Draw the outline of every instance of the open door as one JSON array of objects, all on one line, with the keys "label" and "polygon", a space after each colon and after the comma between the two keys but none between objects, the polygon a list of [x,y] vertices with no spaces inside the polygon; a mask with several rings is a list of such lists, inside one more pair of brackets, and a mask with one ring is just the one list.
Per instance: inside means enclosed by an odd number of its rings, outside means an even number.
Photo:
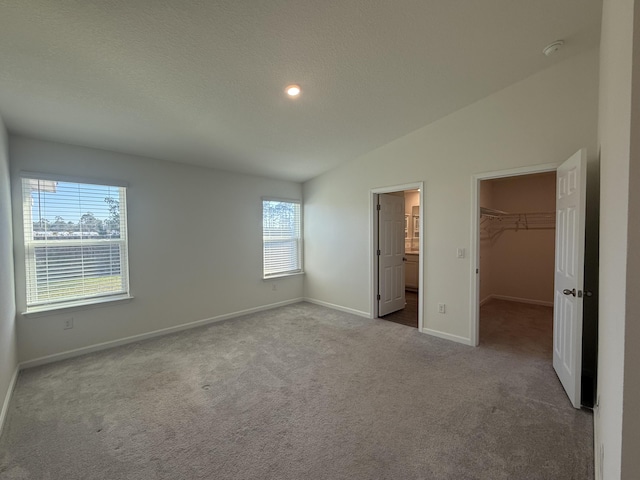
[{"label": "open door", "polygon": [[582,347],[583,303],[586,190],[586,150],[581,149],[561,165],[557,170],[556,205],[556,248],[554,292],[553,359],[553,366],[569,398],[575,408],[580,408]]},{"label": "open door", "polygon": [[404,196],[399,196],[388,194],[378,194],[378,315],[383,316],[405,307],[405,268],[404,263],[405,245],[404,241],[405,221],[405,215]]}]

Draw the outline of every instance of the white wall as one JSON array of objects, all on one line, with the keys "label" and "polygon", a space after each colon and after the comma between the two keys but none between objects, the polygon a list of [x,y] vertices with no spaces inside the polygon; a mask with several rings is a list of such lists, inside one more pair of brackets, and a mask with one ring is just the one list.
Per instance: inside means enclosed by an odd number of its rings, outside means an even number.
[{"label": "white wall", "polygon": [[[560,163],[580,148],[586,146],[594,157],[597,131],[598,54],[596,50],[574,57],[498,92],[478,102],[310,181],[304,184],[305,209],[306,267],[305,296],[370,314],[372,289],[371,268],[371,224],[370,189],[424,180],[426,198],[422,211],[425,224],[426,252],[421,257],[426,273],[425,328],[445,333],[461,341],[470,341],[470,287],[472,268],[468,258],[456,259],[456,247],[464,247],[469,253],[471,234],[471,176],[477,173],[554,162]],[[437,314],[437,302],[447,303],[447,314]]]},{"label": "white wall", "polygon": [[[547,304],[553,304],[554,291],[555,233],[554,223],[551,219],[548,225],[552,228],[538,229],[506,229],[501,232],[495,231],[491,241],[487,241],[487,236],[481,231],[481,267],[491,258],[487,273],[481,271],[480,300],[489,295],[503,296]],[[490,201],[491,208],[512,213],[555,212],[555,172],[532,175],[525,175],[482,181],[480,193],[481,201]],[[495,223],[496,227],[502,223]]]},{"label": "white wall", "polygon": [[0,429],[2,428],[3,412],[3,405],[10,387],[11,380],[16,370],[17,364],[17,356],[15,318],[14,266],[13,262],[11,202],[9,168],[9,160],[7,148],[7,133],[0,117]]},{"label": "white wall", "polygon": [[[598,383],[599,407],[595,420],[598,439],[604,450],[603,479],[621,479],[621,454],[625,319],[627,236],[631,87],[631,65],[633,22],[633,0],[612,0],[604,2],[601,38],[600,72],[599,138],[601,162],[601,193],[600,243],[599,352]],[[600,455],[600,447],[596,444],[596,455]]]},{"label": "white wall", "polygon": [[[131,292],[135,298],[128,302],[76,310],[70,313],[35,316],[17,316],[20,361],[27,360],[238,311],[302,297],[303,276],[262,281],[262,249],[261,196],[301,198],[301,184],[222,172],[209,169],[85,148],[11,136],[10,147],[14,208],[14,245],[17,260],[23,258],[22,220],[19,177],[19,171],[40,172],[94,178],[116,179],[127,182],[130,273]],[[25,311],[25,281],[24,262],[16,261],[16,295],[18,312]],[[74,317],[74,328],[66,331],[62,326],[63,318]]]},{"label": "white wall", "polygon": [[600,243],[599,350],[598,381],[599,407],[596,414],[596,455],[604,452],[602,465],[603,479],[636,479],[640,469],[640,422],[638,408],[640,401],[640,377],[637,372],[640,359],[638,354],[640,306],[638,296],[640,263],[637,252],[640,246],[639,201],[637,191],[640,186],[638,167],[640,157],[638,131],[640,124],[639,98],[640,92],[640,33],[639,16],[640,2],[632,0],[605,0],[603,7],[600,78],[599,136],[601,163]]}]

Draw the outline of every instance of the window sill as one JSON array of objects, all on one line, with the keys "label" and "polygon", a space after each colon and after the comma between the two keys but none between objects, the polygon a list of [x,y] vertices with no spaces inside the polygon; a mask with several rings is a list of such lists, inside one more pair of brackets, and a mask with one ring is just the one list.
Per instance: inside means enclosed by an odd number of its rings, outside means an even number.
[{"label": "window sill", "polygon": [[300,272],[286,273],[274,275],[271,275],[267,277],[263,277],[263,280],[268,281],[266,280],[277,279],[301,275],[303,275],[306,273],[303,271],[298,271]]},{"label": "window sill", "polygon": [[67,312],[110,305],[115,302],[127,302],[134,298],[132,295],[125,295],[81,301],[55,306],[44,306],[31,308],[21,314],[25,317],[36,317],[49,315],[62,314]]}]

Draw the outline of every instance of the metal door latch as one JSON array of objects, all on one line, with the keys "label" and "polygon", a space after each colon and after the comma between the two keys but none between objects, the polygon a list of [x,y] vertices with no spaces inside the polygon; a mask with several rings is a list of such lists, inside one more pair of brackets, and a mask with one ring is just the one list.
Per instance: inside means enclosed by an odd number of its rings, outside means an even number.
[{"label": "metal door latch", "polygon": [[[571,295],[575,297],[582,298],[583,296],[583,291],[581,290],[577,290],[577,292],[575,288],[570,290],[568,289],[564,289],[562,293],[565,295]],[[592,296],[592,292],[584,291],[584,295],[589,297]]]}]

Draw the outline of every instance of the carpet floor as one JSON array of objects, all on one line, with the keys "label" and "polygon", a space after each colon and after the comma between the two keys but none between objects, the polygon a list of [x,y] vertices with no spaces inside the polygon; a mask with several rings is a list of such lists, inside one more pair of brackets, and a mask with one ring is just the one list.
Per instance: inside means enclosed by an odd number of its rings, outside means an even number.
[{"label": "carpet floor", "polygon": [[509,327],[498,304],[482,307],[482,345],[473,348],[421,334],[417,330],[379,319],[366,319],[304,302],[35,368],[21,372],[0,443],[0,479],[75,480],[110,479],[145,480],[168,479],[510,479],[593,479],[593,425],[591,412],[573,409],[552,370],[549,352],[531,345],[533,334],[513,346],[506,345],[502,331],[532,326],[544,330],[549,312],[538,307],[522,306]]}]

